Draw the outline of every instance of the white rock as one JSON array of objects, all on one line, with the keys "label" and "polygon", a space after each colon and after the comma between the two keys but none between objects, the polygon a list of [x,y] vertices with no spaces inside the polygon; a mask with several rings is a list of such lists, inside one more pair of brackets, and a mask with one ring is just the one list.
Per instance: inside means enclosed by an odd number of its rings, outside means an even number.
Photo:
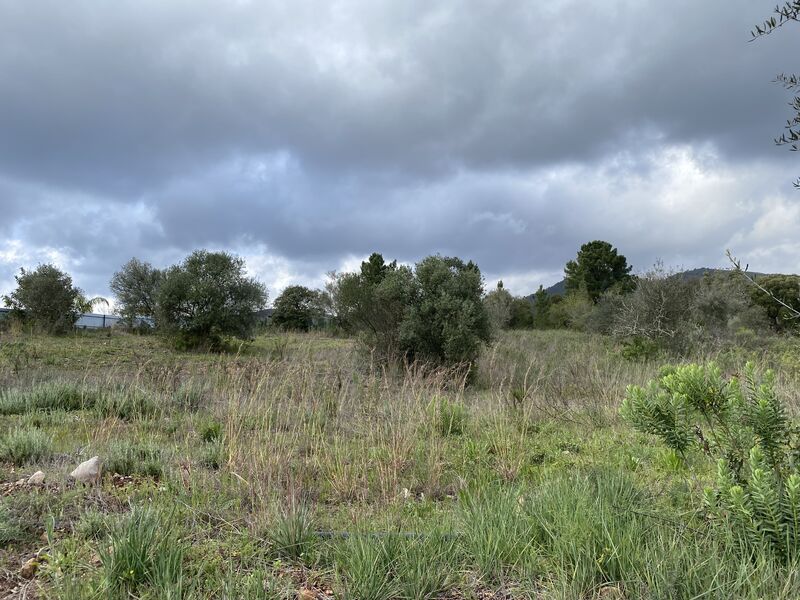
[{"label": "white rock", "polygon": [[98,455],[80,464],[70,475],[79,482],[86,484],[95,484],[99,482],[101,474],[101,468],[102,466]]},{"label": "white rock", "polygon": [[44,483],[45,477],[45,473],[42,471],[37,471],[27,479],[27,484],[32,485],[40,485]]}]

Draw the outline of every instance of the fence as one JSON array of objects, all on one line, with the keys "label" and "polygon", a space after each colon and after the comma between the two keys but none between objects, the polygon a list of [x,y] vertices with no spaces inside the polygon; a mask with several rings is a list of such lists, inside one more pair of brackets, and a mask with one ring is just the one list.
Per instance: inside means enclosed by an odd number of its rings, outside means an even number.
[{"label": "fence", "polygon": [[[86,313],[80,314],[75,326],[78,329],[97,329],[110,328],[121,324],[123,319],[116,315],[111,315],[96,313]],[[152,318],[140,317],[135,319],[135,326],[153,326]],[[10,309],[4,308],[0,308],[0,321],[11,313]]]}]

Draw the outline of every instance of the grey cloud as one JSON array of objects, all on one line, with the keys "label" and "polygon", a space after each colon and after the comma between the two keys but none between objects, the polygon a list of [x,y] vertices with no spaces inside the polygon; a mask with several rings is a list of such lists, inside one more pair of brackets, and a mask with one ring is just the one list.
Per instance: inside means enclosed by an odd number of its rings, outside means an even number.
[{"label": "grey cloud", "polygon": [[100,186],[122,196],[150,189],[190,169],[219,162],[233,155],[287,150],[313,169],[358,172],[377,169],[435,175],[462,166],[472,169],[534,166],[596,155],[624,141],[627,133],[650,130],[673,142],[713,140],[732,152],[766,152],[777,123],[774,116],[783,95],[767,82],[792,47],[789,36],[747,45],[747,30],[764,12],[744,0],[699,4],[685,0],[656,8],[638,2],[538,5],[489,0],[469,4],[412,2],[399,9],[390,4],[349,1],[320,4],[309,0],[287,7],[282,3],[76,3],[4,4],[0,21],[0,77],[4,91],[0,103],[0,126],[6,133],[0,151],[3,168],[19,178],[44,179],[79,188]]},{"label": "grey cloud", "polygon": [[[641,267],[658,257],[695,266],[719,262],[725,244],[738,242],[776,264],[785,264],[786,251],[770,250],[769,236],[753,234],[753,225],[772,205],[784,205],[794,162],[770,143],[783,121],[786,95],[769,81],[776,72],[795,70],[796,40],[788,31],[750,44],[747,31],[770,9],[745,0],[648,4],[637,1],[521,3],[510,0],[381,2],[361,0],[273,2],[79,2],[0,3],[0,239],[22,241],[30,261],[57,251],[88,291],[103,292],[110,274],[132,254],[164,266],[200,246],[236,249],[261,260],[264,277],[318,280],[322,272],[376,249],[408,263],[434,251],[476,259],[491,278],[507,275],[526,285],[538,277],[554,277],[583,240],[608,237]],[[18,266],[4,260],[0,243],[0,283]],[[673,152],[689,152],[690,161],[663,167]]]}]

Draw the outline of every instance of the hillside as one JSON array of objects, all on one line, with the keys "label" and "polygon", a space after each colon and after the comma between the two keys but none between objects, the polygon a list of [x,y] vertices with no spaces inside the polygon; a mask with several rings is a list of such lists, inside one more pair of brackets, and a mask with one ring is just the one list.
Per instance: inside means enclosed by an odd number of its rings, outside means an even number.
[{"label": "hillside", "polygon": [[[728,269],[719,269],[704,267],[701,267],[684,271],[675,274],[676,277],[680,277],[689,280],[694,280],[699,279],[709,273],[728,272]],[[566,281],[563,279],[558,282],[544,289],[551,296],[561,296],[565,294],[566,290]],[[754,277],[762,277],[768,275],[764,273],[754,272],[748,272],[748,274]],[[533,293],[524,297],[534,303],[534,294]]]}]

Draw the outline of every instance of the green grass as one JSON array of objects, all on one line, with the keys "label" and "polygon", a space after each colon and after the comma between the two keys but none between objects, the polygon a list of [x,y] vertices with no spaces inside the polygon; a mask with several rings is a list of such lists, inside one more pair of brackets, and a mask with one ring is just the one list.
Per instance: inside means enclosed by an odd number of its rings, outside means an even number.
[{"label": "green grass", "polygon": [[[45,489],[19,488],[0,498],[0,564],[19,564],[40,549],[49,556],[36,577],[43,596],[61,598],[295,598],[300,589],[332,590],[337,598],[477,598],[491,595],[551,599],[632,598],[794,598],[800,596],[796,565],[778,565],[767,556],[742,557],[735,540],[707,523],[700,500],[702,488],[714,477],[714,466],[698,451],[679,461],[649,437],[635,432],[619,419],[618,408],[628,384],[643,384],[659,372],[661,361],[638,356],[631,361],[620,347],[599,336],[562,331],[505,333],[480,359],[474,384],[464,389],[441,373],[398,369],[384,372],[345,340],[315,335],[260,336],[255,342],[224,355],[175,352],[154,336],[83,334],[63,338],[15,337],[12,360],[0,363],[0,448],[15,448],[0,458],[0,483],[10,483],[40,467],[52,483]],[[764,366],[777,367],[778,389],[797,410],[799,374],[790,348],[775,346],[755,357]],[[98,488],[66,485],[67,475],[86,456],[102,458],[106,475]],[[753,352],[728,348],[692,360],[716,359],[730,373],[740,368]],[[132,481],[109,477],[114,473],[134,476]]]},{"label": "green grass", "polygon": [[26,429],[16,428],[4,434],[0,441],[0,461],[9,462],[17,466],[38,462],[49,457],[52,450],[52,438],[46,433],[38,429]]}]

